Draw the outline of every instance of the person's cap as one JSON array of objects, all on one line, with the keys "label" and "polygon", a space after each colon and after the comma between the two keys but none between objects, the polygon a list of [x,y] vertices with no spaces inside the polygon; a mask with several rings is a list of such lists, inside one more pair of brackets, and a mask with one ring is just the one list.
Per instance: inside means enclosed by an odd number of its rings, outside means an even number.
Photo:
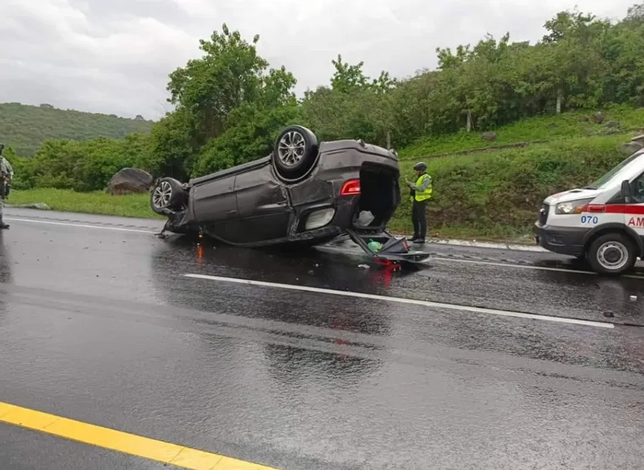
[{"label": "person's cap", "polygon": [[413,167],[415,171],[424,171],[427,169],[427,165],[423,162],[419,162]]}]

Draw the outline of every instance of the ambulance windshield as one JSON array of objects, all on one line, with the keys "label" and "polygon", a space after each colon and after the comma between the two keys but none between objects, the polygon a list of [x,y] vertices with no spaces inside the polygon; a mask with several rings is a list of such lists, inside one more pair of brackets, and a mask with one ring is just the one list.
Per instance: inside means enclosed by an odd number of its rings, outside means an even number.
[{"label": "ambulance windshield", "polygon": [[614,167],[589,186],[584,187],[584,189],[589,189],[594,190],[601,189],[611,181],[615,175],[625,168],[628,165],[632,163],[639,158],[644,156],[644,154],[639,152],[630,156]]}]

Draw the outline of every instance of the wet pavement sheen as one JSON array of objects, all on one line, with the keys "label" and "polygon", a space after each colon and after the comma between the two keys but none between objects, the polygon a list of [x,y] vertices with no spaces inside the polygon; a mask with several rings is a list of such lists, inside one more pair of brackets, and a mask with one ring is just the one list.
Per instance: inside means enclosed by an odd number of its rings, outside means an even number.
[{"label": "wet pavement sheen", "polygon": [[[429,265],[417,271],[395,273],[382,268],[361,269],[365,256],[349,247],[304,252],[243,250],[175,238],[159,240],[149,233],[106,230],[116,227],[153,231],[161,226],[159,222],[9,210],[14,218],[100,226],[104,229],[11,220],[11,230],[0,234],[0,401],[288,470],[343,469],[460,469],[639,468],[644,460],[644,327],[644,322],[641,278],[608,279],[573,271],[585,269],[551,254],[427,245],[434,255]],[[157,468],[154,464],[0,425],[0,459],[21,468],[81,468],[79,455],[96,451],[96,468]],[[383,301],[188,278],[187,273],[248,279],[614,323],[614,329],[506,317]],[[534,269],[539,266],[569,270],[565,272]],[[52,446],[46,456],[40,446]]]}]

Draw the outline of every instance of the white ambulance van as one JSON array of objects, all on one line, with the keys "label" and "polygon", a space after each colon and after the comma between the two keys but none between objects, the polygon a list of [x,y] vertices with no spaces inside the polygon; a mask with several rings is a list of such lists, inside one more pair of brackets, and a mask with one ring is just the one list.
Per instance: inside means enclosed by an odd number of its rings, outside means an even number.
[{"label": "white ambulance van", "polygon": [[631,269],[638,258],[644,257],[644,148],[623,161],[589,186],[570,190],[552,195],[544,200],[535,227],[536,243],[550,251],[587,260],[593,270],[602,274],[619,275]]}]

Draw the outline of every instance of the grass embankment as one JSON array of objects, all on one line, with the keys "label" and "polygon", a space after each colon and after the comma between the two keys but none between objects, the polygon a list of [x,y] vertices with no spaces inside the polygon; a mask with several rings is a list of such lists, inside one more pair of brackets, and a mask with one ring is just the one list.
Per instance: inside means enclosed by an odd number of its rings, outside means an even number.
[{"label": "grass embankment", "polygon": [[[603,111],[604,121],[602,125],[592,121],[593,111],[565,113],[560,115],[526,119],[498,129],[495,142],[484,142],[478,132],[456,134],[423,139],[400,151],[402,174],[413,180],[413,164],[422,159],[428,163],[430,173],[434,179],[435,197],[429,206],[428,221],[432,235],[451,238],[471,238],[521,241],[521,237],[531,240],[532,229],[541,201],[552,193],[588,184],[626,157],[620,147],[644,128],[644,108],[614,106]],[[403,186],[403,202],[390,225],[392,230],[407,232],[411,229],[411,205],[408,200],[408,191]],[[490,146],[500,146],[528,142],[527,147],[476,153]],[[468,155],[453,155],[427,158],[441,153],[471,151]],[[618,127],[606,127],[610,120],[618,123]]]},{"label": "grass embankment", "polygon": [[[626,157],[620,147],[629,139],[625,135],[569,139],[517,149],[504,150],[495,153],[454,156],[428,160],[429,172],[433,176],[435,196],[428,208],[428,221],[432,235],[461,238],[514,239],[531,234],[531,228],[536,218],[541,201],[549,195],[559,191],[589,184]],[[403,189],[405,197],[390,226],[392,230],[408,231],[411,224],[411,205],[408,199],[408,191]],[[403,175],[411,175],[415,160],[404,160],[401,164]]]},{"label": "grass embankment", "polygon": [[[605,121],[618,121],[623,132],[615,135],[600,135],[606,132],[607,127],[583,120],[583,116],[591,116],[592,112],[563,114],[559,116],[530,119],[499,129],[495,145],[520,142],[534,142],[527,147],[426,159],[434,180],[435,196],[428,208],[428,220],[432,236],[455,238],[473,238],[493,240],[517,240],[530,235],[541,201],[551,193],[588,184],[626,157],[621,148],[644,124],[644,109],[630,109],[622,107],[604,111]],[[159,218],[149,209],[149,195],[113,196],[103,192],[86,193],[49,189],[38,189],[26,191],[13,191],[9,204],[47,203],[53,210],[147,218]],[[482,142],[479,132],[425,140],[400,151],[402,175],[413,179],[412,165],[422,157],[443,152],[470,150],[492,144]],[[403,186],[403,202],[390,224],[391,230],[401,233],[409,233],[411,226],[410,204],[407,189]],[[533,143],[544,140],[548,143]]]},{"label": "grass embankment", "polygon": [[23,191],[12,191],[8,200],[8,204],[17,206],[25,204],[45,203],[53,210],[57,211],[107,215],[127,217],[150,218],[162,218],[151,211],[148,194],[135,195],[113,196],[105,192],[80,193],[69,190],[43,188]]},{"label": "grass embankment", "polygon": [[[399,151],[401,159],[424,157],[446,153],[479,150],[492,146],[500,146],[524,142],[553,141],[573,138],[605,135],[610,132],[623,133],[644,128],[644,108],[634,108],[626,106],[613,106],[603,111],[604,120],[603,124],[598,124],[592,121],[593,111],[563,113],[559,115],[530,118],[502,127],[495,131],[497,139],[493,142],[482,141],[481,132],[461,133],[422,139]],[[611,121],[615,121],[620,125],[612,131],[604,125]]]}]

